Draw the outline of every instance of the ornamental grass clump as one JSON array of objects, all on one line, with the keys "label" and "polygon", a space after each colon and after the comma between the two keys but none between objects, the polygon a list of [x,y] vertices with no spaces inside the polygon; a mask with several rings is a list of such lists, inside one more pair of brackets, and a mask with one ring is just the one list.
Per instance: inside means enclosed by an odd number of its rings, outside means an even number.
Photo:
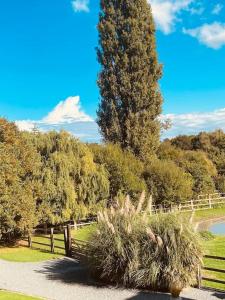
[{"label": "ornamental grass clump", "polygon": [[98,230],[91,235],[88,250],[88,257],[90,267],[95,275],[106,282],[125,286],[170,291],[174,294],[183,288],[195,282],[198,267],[201,263],[202,254],[197,235],[188,222],[183,222],[178,214],[168,214],[150,215],[151,205],[145,203],[145,196],[143,192],[136,208],[134,207],[128,196],[122,204],[117,204],[116,206],[98,213]]}]

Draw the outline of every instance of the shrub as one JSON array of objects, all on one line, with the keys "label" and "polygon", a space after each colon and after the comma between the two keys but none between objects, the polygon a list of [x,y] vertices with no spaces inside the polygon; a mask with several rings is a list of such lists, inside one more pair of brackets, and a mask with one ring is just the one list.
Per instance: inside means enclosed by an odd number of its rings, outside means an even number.
[{"label": "shrub", "polygon": [[219,192],[224,193],[225,193],[225,175],[219,175],[216,179],[216,187]]},{"label": "shrub", "polygon": [[171,160],[179,167],[185,172],[191,175],[193,179],[193,187],[194,197],[200,194],[214,193],[215,189],[214,179],[216,175],[217,177],[217,172],[216,167],[212,160],[210,160],[207,154],[201,151],[188,151],[179,149],[174,146],[168,141],[161,143],[158,153],[159,158],[162,160]]},{"label": "shrub", "polygon": [[215,235],[209,231],[202,231],[200,232],[199,233],[199,234],[202,240],[207,241],[213,240],[215,237]]},{"label": "shrub", "polygon": [[107,144],[101,145],[93,145],[95,144],[89,146],[92,151],[94,155],[94,161],[98,164],[104,165],[107,170],[109,175],[110,187],[110,198],[118,197],[120,194],[125,195],[128,193],[133,197],[142,192],[142,190],[146,189],[146,185],[142,175],[143,174],[144,166],[142,162],[136,158],[133,154],[128,151],[124,151],[119,145],[113,144]]},{"label": "shrub", "polygon": [[157,215],[149,217],[147,214],[149,210],[150,204],[148,204],[146,210],[141,213],[142,207],[144,203],[144,194],[142,194],[137,209],[131,204],[128,196],[123,204],[105,211],[98,214],[99,222],[97,227],[97,231],[92,234],[89,240],[90,244],[87,251],[90,267],[94,274],[103,280],[109,283],[115,283],[120,285],[158,290],[170,290],[175,286],[181,289],[193,283],[196,275],[198,266],[201,262],[201,250],[198,240],[198,236],[187,222],[183,222],[179,216],[173,214]]},{"label": "shrub", "polygon": [[192,193],[193,181],[191,175],[184,172],[184,170],[177,166],[173,161],[167,160],[160,160],[156,159],[151,162],[146,168],[144,176],[149,190],[152,194],[154,198],[155,203],[158,204],[164,203],[165,204],[169,203],[169,204],[173,203],[177,204],[183,201],[191,199]]}]

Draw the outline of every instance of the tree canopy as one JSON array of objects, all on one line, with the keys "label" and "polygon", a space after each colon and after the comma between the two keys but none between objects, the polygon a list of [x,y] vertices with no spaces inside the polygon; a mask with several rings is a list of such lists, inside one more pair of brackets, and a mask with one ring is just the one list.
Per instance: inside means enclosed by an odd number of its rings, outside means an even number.
[{"label": "tree canopy", "polygon": [[22,134],[13,123],[9,123],[4,119],[0,119],[0,236],[7,238],[30,230],[38,221],[35,213],[36,201],[36,179],[39,174],[40,161],[39,156],[34,146],[25,139]]},{"label": "tree canopy", "polygon": [[127,151],[122,150],[119,145],[112,144],[100,145],[90,145],[90,149],[94,152],[94,158],[95,162],[99,164],[104,165],[107,170],[109,175],[110,187],[110,194],[111,200],[118,196],[123,195],[130,194],[133,198],[147,188],[143,176],[144,166],[142,162],[136,158],[133,154]]},{"label": "tree canopy", "polygon": [[109,193],[109,186],[108,175],[104,167],[93,162],[93,155],[86,145],[83,144],[69,134],[63,131],[59,133],[54,132],[33,134],[31,137],[41,158],[42,163],[39,181],[41,187],[38,202],[38,210],[42,219],[51,223],[61,223],[73,219],[75,220],[88,214],[88,208],[92,207],[94,213],[93,207],[103,200],[107,200]]},{"label": "tree canopy", "polygon": [[120,144],[122,148],[130,150],[141,159],[145,159],[155,152],[159,144],[160,125],[158,117],[161,112],[162,97],[159,89],[158,82],[162,75],[162,67],[158,62],[156,49],[155,36],[155,27],[150,7],[146,0],[137,0],[133,1],[127,0],[101,0],[101,8],[98,27],[99,33],[99,47],[97,51],[99,63],[101,64],[101,70],[99,75],[98,84],[100,89],[101,101],[98,112],[98,122],[105,141]]}]

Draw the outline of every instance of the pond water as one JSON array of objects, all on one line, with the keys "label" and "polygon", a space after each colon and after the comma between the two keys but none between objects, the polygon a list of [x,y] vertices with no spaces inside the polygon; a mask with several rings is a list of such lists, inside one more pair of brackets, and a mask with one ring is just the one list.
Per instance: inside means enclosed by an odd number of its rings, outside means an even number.
[{"label": "pond water", "polygon": [[210,226],[208,230],[214,234],[216,234],[225,235],[225,222],[218,222],[220,223],[215,223]]}]

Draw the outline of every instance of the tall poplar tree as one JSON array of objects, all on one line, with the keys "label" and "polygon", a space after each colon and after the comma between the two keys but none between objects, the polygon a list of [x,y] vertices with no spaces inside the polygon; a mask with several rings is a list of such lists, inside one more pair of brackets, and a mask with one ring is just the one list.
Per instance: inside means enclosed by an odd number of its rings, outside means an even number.
[{"label": "tall poplar tree", "polygon": [[130,150],[136,155],[143,159],[154,153],[157,148],[159,143],[160,125],[158,118],[161,112],[162,99],[158,84],[162,74],[162,67],[158,62],[156,50],[155,35],[155,27],[150,7],[146,0],[101,0],[101,8],[98,27],[99,33],[99,46],[97,50],[98,60],[101,65],[101,69],[98,80],[101,97],[101,102],[97,113],[98,117],[97,121],[105,141],[119,143],[122,147]]}]

